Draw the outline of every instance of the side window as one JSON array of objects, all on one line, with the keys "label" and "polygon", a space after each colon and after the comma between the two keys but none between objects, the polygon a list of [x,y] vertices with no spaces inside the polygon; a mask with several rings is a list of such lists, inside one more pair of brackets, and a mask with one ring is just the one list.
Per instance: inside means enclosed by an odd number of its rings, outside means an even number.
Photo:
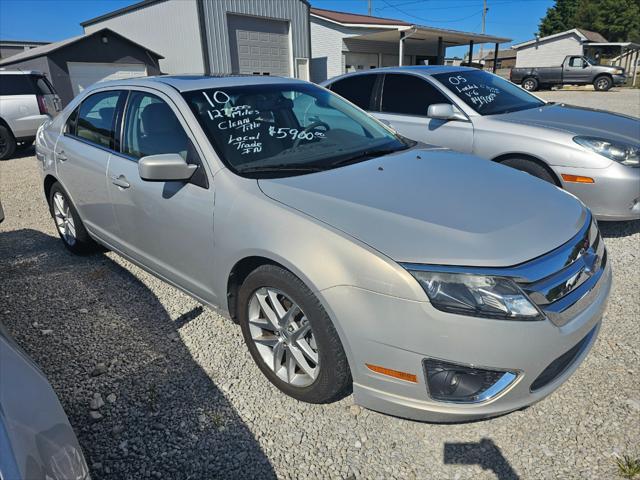
[{"label": "side window", "polygon": [[193,163],[194,157],[197,155],[189,138],[171,108],[161,99],[154,95],[142,92],[131,92],[125,116],[125,125],[122,152],[127,155],[136,159],[146,156],[159,154],[174,153],[180,154],[188,163]]},{"label": "side window", "polygon": [[417,76],[401,74],[386,74],[384,79],[382,101],[382,112],[405,114],[412,115],[427,116],[428,107],[433,104],[442,103],[450,104],[452,102],[432,85],[425,80]]},{"label": "side window", "polygon": [[33,83],[28,75],[20,74],[0,74],[0,95],[32,95],[36,93]]},{"label": "side window", "polygon": [[65,126],[65,133],[71,135],[75,136],[76,134],[76,129],[78,113],[80,108],[79,105],[69,116],[67,119]]},{"label": "side window", "polygon": [[339,80],[331,85],[331,90],[364,110],[370,110],[371,98],[373,92],[376,79],[378,75],[372,74],[367,75],[355,75]]},{"label": "side window", "polygon": [[583,58],[581,57],[571,57],[569,64],[571,67],[582,68],[583,66]]},{"label": "side window", "polygon": [[143,92],[132,91],[128,101],[125,116],[122,153],[137,160],[145,156],[172,153],[178,153],[189,164],[199,165],[189,183],[208,189],[208,180],[197,151],[174,113],[167,103],[155,95]]},{"label": "side window", "polygon": [[113,148],[115,124],[116,109],[121,93],[120,91],[108,91],[94,94],[86,98],[82,103],[79,108],[75,135],[97,145],[108,148]]}]

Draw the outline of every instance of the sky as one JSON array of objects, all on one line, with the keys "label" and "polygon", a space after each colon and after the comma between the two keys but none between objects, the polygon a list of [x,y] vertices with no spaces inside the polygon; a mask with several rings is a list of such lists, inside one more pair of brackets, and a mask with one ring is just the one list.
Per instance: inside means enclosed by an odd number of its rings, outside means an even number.
[{"label": "sky", "polygon": [[[137,2],[137,0],[0,0],[0,39],[44,41],[56,41],[82,34],[81,22]],[[481,32],[482,0],[372,0],[373,15],[403,20],[423,25],[473,32]],[[486,33],[513,39],[513,43],[532,39],[540,19],[554,2],[550,0],[487,0],[488,8],[486,23]],[[366,14],[369,0],[311,0],[312,7]],[[447,48],[447,56],[462,56],[466,51],[465,47]]]}]

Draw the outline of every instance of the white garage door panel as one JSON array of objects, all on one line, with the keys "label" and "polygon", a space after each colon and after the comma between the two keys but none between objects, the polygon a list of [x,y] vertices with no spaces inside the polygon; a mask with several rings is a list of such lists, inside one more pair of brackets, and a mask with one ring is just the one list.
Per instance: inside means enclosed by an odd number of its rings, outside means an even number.
[{"label": "white garage door panel", "polygon": [[124,79],[143,76],[147,76],[146,66],[142,64],[104,63],[68,62],[67,65],[74,94],[75,96],[94,83],[111,80]]}]

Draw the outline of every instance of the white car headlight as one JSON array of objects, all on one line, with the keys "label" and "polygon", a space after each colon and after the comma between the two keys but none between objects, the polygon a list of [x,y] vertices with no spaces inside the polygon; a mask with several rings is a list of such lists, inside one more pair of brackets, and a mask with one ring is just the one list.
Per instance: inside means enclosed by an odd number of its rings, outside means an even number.
[{"label": "white car headlight", "polygon": [[420,270],[409,270],[423,288],[435,308],[447,312],[489,318],[513,320],[541,320],[545,317],[515,282],[509,278],[459,273],[445,273]]},{"label": "white car headlight", "polygon": [[602,138],[581,136],[577,136],[573,138],[576,143],[594,152],[627,166],[636,167],[640,166],[640,145],[633,145],[615,141],[610,141]]}]

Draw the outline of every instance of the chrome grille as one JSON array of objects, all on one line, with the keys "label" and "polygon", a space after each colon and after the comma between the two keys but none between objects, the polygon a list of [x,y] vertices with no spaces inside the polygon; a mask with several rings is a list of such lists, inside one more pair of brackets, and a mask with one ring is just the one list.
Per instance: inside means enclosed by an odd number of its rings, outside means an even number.
[{"label": "chrome grille", "polygon": [[586,308],[599,291],[599,281],[607,264],[607,252],[595,222],[589,214],[584,226],[574,238],[559,248],[521,267],[527,269],[527,276],[518,280],[519,285],[555,325],[561,326],[565,324]]}]

